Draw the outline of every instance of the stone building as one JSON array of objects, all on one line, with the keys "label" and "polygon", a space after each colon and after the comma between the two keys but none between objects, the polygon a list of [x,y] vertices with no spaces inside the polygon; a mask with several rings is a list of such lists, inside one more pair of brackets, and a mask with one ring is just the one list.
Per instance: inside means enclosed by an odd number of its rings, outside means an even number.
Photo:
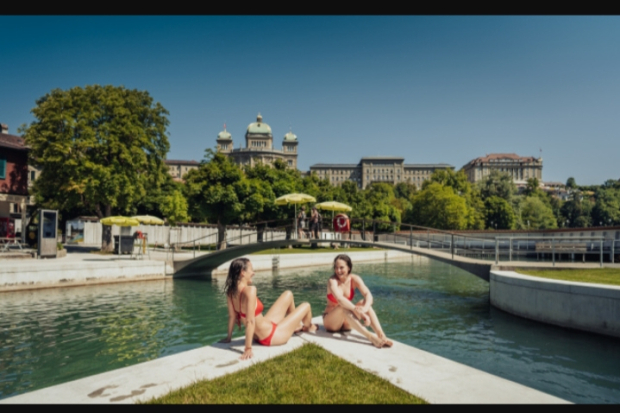
[{"label": "stone building", "polygon": [[335,186],[341,185],[345,181],[351,181],[357,184],[358,188],[363,189],[372,183],[377,182],[382,182],[394,184],[402,182],[409,182],[415,184],[419,189],[423,182],[428,179],[435,170],[440,169],[449,169],[454,170],[454,167],[448,164],[405,164],[403,157],[395,157],[383,156],[381,157],[363,157],[358,164],[315,164],[310,167],[310,172],[315,174],[322,179],[327,179]]},{"label": "stone building", "polygon": [[193,160],[166,160],[165,162],[168,167],[168,171],[175,181],[182,181],[185,174],[191,169],[197,169],[201,163]]},{"label": "stone building", "polygon": [[229,156],[236,164],[254,166],[258,161],[267,164],[271,164],[277,159],[282,159],[290,168],[297,168],[298,148],[297,136],[290,131],[284,135],[281,150],[275,149],[273,145],[273,137],[271,127],[262,121],[262,117],[259,113],[256,122],[250,123],[245,134],[246,147],[234,148],[233,138],[226,128],[218,134],[216,141],[218,151]]},{"label": "stone building", "polygon": [[536,158],[532,156],[528,157],[522,157],[514,153],[508,154],[496,153],[498,154],[489,154],[484,157],[480,157],[473,160],[464,165],[462,169],[466,174],[470,182],[474,183],[480,181],[492,171],[490,170],[496,170],[510,174],[517,185],[525,185],[528,178],[536,178],[542,182],[542,165],[543,161],[542,157]]}]

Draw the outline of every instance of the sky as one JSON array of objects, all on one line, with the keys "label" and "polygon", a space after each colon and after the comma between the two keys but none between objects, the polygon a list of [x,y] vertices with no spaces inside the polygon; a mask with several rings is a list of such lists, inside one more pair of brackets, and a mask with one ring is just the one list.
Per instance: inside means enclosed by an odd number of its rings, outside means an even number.
[{"label": "sky", "polygon": [[580,185],[602,184],[607,179],[620,179],[620,16],[0,16],[1,89],[0,122],[9,125],[9,133],[17,134],[17,127],[34,121],[31,111],[37,99],[54,89],[99,84],[146,90],[170,112],[167,133],[171,147],[167,159],[201,161],[207,148],[215,148],[217,135],[225,122],[236,147],[245,146],[245,131],[259,112],[272,129],[275,149],[281,149],[283,137],[291,129],[299,141],[298,169],[306,172],[313,163],[358,163],[363,156],[402,156],[406,163],[448,163],[458,170],[472,159],[492,153],[515,153],[522,156],[543,156],[543,181],[564,181],[573,176]]}]

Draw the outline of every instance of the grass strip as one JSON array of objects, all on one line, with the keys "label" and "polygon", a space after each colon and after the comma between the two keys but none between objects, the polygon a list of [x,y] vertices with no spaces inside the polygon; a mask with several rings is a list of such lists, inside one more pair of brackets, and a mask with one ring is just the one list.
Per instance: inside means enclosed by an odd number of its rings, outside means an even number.
[{"label": "grass strip", "polygon": [[384,249],[363,247],[340,248],[336,249],[325,247],[312,248],[309,246],[304,245],[299,247],[289,249],[289,248],[272,249],[256,252],[250,255],[264,255],[273,254],[277,255],[290,254],[318,253],[332,253],[336,252],[338,253],[359,252],[379,251]]},{"label": "grass strip", "polygon": [[212,380],[200,381],[180,390],[174,391],[165,396],[149,400],[147,404],[428,404],[426,401],[408,393],[385,380],[365,371],[313,344],[306,344],[296,350],[261,363],[257,363],[243,370]]},{"label": "grass strip", "polygon": [[577,269],[561,269],[539,270],[524,268],[518,268],[514,270],[520,274],[552,279],[555,279],[568,281],[612,285],[620,285],[620,269],[614,268],[599,268]]}]

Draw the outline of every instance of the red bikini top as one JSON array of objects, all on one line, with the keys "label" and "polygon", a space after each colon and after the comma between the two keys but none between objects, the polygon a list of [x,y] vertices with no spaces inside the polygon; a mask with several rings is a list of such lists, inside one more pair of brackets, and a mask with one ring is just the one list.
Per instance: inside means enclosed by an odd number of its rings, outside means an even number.
[{"label": "red bikini top", "polygon": [[[257,298],[255,314],[255,316],[257,316],[263,312],[264,306],[263,304],[257,296]],[[240,319],[241,317],[246,318],[246,314],[239,311],[237,313],[236,309],[235,311],[237,314],[237,323],[240,328]],[[241,311],[241,306],[240,302],[241,298],[241,292],[244,290],[240,290],[242,291],[239,291],[239,308]]]},{"label": "red bikini top", "polygon": [[[333,296],[334,295],[330,293],[328,294],[327,295],[327,299],[332,302],[336,304],[338,304],[338,303],[337,299]],[[353,285],[351,285],[350,296],[346,298],[350,301],[351,301],[354,296],[355,291],[354,290]]]}]

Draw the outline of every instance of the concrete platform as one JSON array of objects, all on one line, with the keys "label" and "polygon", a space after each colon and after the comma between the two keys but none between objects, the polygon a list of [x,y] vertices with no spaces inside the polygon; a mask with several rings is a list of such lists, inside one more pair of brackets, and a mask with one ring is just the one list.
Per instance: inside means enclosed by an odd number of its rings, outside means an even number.
[{"label": "concrete platform", "polygon": [[253,346],[254,358],[247,361],[238,360],[244,348],[244,337],[235,338],[232,343],[208,346],[62,384],[1,400],[0,404],[98,404],[133,403],[164,395],[173,390],[181,388],[200,380],[216,378],[242,369],[298,348],[305,342],[312,342],[365,370],[384,378],[397,386],[434,404],[554,404],[569,403],[564,400],[398,342],[391,349],[377,349],[358,333],[336,334],[327,333],[322,326],[321,316],[313,318],[321,327],[317,333],[302,333],[292,337],[286,345],[274,347]]}]

